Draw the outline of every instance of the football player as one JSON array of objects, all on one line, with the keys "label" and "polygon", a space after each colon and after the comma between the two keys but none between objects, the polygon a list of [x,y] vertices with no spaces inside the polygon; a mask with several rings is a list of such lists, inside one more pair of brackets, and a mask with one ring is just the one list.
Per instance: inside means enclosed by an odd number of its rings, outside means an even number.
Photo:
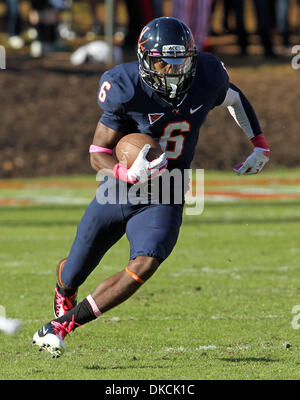
[{"label": "football player", "polygon": [[[98,102],[103,111],[90,147],[91,165],[96,171],[105,170],[108,175],[100,185],[125,182],[130,187],[150,179],[160,171],[178,169],[182,171],[189,168],[195,151],[200,128],[210,110],[217,106],[228,107],[231,114],[253,145],[253,151],[245,161],[233,168],[238,175],[259,173],[269,159],[269,149],[252,106],[240,89],[231,83],[223,63],[213,55],[197,51],[191,31],[183,22],[177,19],[162,17],[152,21],[144,27],[140,35],[137,49],[138,61],[119,65],[104,73],[100,80]],[[69,256],[58,263],[54,307],[55,319],[46,324],[33,335],[33,343],[49,351],[53,357],[59,357],[65,350],[64,337],[77,327],[93,320],[132,296],[155,272],[159,266],[169,255],[176,244],[182,220],[183,203],[132,204],[124,201],[113,204],[102,202],[99,194],[91,202],[81,220]],[[130,259],[127,266],[99,284],[93,293],[77,304],[77,290],[100,262],[103,255],[126,233],[130,245]],[[124,135],[135,132],[146,133],[159,142],[164,152],[159,158],[151,162],[147,160],[148,145],[144,147],[130,169],[118,163],[113,156],[113,149]]]}]

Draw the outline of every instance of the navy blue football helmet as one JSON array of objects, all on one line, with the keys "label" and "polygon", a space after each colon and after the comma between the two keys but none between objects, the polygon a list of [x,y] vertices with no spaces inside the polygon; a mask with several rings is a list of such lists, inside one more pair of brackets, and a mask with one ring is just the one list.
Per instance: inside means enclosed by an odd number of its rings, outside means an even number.
[{"label": "navy blue football helmet", "polygon": [[[176,99],[180,97],[189,90],[196,70],[197,51],[192,33],[188,26],[178,19],[169,17],[162,17],[153,20],[144,27],[140,35],[138,42],[138,49],[137,51],[139,63],[139,72],[142,79],[147,85],[160,94],[170,99]],[[170,64],[170,68],[167,73],[158,72],[154,64],[161,60],[165,65]]]}]

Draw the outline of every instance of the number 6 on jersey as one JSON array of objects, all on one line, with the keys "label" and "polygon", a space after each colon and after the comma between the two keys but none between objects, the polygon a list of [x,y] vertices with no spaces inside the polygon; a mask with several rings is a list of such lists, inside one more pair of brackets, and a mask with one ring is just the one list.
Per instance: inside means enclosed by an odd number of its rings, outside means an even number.
[{"label": "number 6 on jersey", "polygon": [[[180,135],[172,136],[172,133],[176,131],[185,132],[190,132],[191,126],[189,122],[185,121],[179,121],[181,122],[176,122],[168,124],[164,130],[163,134],[160,139],[159,143],[162,149],[166,154],[169,159],[178,159],[182,153],[184,147],[185,137],[184,135]],[[173,148],[172,150],[168,148],[170,142],[173,143]]]},{"label": "number 6 on jersey", "polygon": [[105,80],[101,86],[99,93],[99,101],[102,103],[104,103],[106,99],[107,95],[107,90],[108,92],[111,88],[111,83]]}]

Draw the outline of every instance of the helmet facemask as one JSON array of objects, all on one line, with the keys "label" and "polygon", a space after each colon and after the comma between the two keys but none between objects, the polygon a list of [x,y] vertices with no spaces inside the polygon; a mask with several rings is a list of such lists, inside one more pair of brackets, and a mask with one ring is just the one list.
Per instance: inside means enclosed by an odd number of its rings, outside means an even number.
[{"label": "helmet facemask", "polygon": [[[143,80],[153,89],[165,97],[172,99],[182,96],[190,87],[193,78],[195,74],[196,64],[196,50],[193,49],[186,51],[184,46],[170,45],[162,47],[162,52],[160,53],[155,49],[148,51],[144,51],[144,53],[138,52],[138,55],[140,63],[140,73]],[[164,65],[170,65],[168,72],[160,72],[158,68],[154,65],[159,62],[163,62]]]}]

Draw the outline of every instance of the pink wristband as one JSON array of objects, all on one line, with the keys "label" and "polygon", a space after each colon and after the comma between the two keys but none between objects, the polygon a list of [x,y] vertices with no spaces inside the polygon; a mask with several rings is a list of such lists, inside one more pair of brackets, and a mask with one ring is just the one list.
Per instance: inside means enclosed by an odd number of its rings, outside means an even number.
[{"label": "pink wristband", "polygon": [[116,179],[120,179],[124,181],[128,182],[128,173],[127,175],[128,168],[123,165],[119,163],[118,163],[114,166],[113,171],[113,175],[114,175]]},{"label": "pink wristband", "polygon": [[138,179],[137,179],[133,182],[129,179],[128,174],[128,172],[127,172],[129,168],[119,163],[115,165],[113,169],[113,174],[117,180],[118,179],[133,184],[138,182]]},{"label": "pink wristband", "polygon": [[263,148],[267,150],[269,150],[269,146],[267,144],[263,134],[262,133],[256,136],[251,139],[250,139],[252,143],[255,147]]},{"label": "pink wristband", "polygon": [[112,149],[110,149],[98,146],[91,144],[93,145],[90,145],[89,149],[89,153],[93,153],[100,152],[107,153],[111,155],[113,154],[113,153]]}]

